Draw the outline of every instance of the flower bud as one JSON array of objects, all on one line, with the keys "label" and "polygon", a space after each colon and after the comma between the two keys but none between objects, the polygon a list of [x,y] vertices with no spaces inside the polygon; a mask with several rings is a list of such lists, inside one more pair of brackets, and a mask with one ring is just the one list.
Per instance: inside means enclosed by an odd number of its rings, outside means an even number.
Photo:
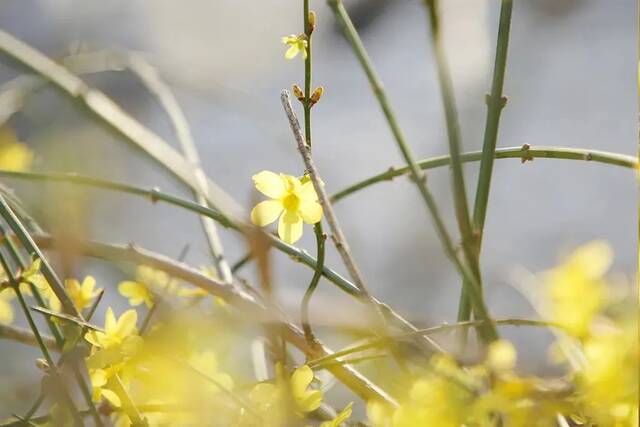
[{"label": "flower bud", "polygon": [[305,98],[305,96],[301,88],[297,84],[293,84],[292,86],[292,90],[294,95],[300,102],[304,102]]},{"label": "flower bud", "polygon": [[309,30],[309,35],[314,31],[316,24],[316,15],[314,11],[310,11],[309,14],[308,18]]},{"label": "flower bud", "polygon": [[48,363],[45,359],[39,358],[35,360],[35,363],[37,368],[42,371],[46,373],[47,373],[50,371],[50,367]]},{"label": "flower bud", "polygon": [[318,86],[313,92],[310,97],[310,102],[311,106],[315,105],[320,99],[322,97],[324,90],[323,86]]}]

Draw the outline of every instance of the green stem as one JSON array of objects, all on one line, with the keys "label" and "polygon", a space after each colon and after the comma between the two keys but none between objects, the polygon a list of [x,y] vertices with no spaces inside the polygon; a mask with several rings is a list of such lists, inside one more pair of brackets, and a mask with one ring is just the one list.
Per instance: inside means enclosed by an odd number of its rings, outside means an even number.
[{"label": "green stem", "polygon": [[[56,182],[64,182],[122,192],[147,198],[153,202],[160,201],[183,208],[192,212],[212,218],[224,226],[242,233],[246,231],[246,226],[233,221],[217,211],[163,192],[156,188],[146,189],[96,178],[80,176],[75,174],[56,174],[2,171],[0,175],[11,176],[15,178]],[[315,270],[318,261],[305,251],[284,242],[271,234],[265,233],[266,237],[275,248],[291,257],[294,261],[299,262]],[[323,266],[322,273],[325,278],[348,294],[359,299],[363,296],[358,288],[351,282],[327,266]],[[415,326],[391,309],[385,305],[384,310],[387,316],[404,329],[415,330]]]},{"label": "green stem", "polygon": [[[486,120],[482,154],[474,206],[473,224],[477,234],[476,238],[478,263],[479,259],[489,196],[492,173],[496,150],[497,137],[501,113],[506,103],[506,98],[503,98],[503,90],[513,3],[512,0],[502,0],[499,22],[496,52],[491,93],[487,100],[488,107]],[[471,309],[468,293],[463,285],[460,297],[458,321],[466,321],[470,319]],[[467,329],[462,329],[463,340],[466,340]]]},{"label": "green stem", "polygon": [[[586,161],[623,167],[635,170],[638,166],[638,162],[635,157],[622,154],[606,152],[596,150],[578,149],[559,147],[533,147],[526,146],[522,147],[512,147],[496,149],[494,153],[495,159],[506,159],[511,158],[520,159],[522,163],[539,158]],[[358,182],[332,195],[331,200],[333,204],[344,198],[372,185],[411,173],[408,167],[399,168],[392,167],[383,172]],[[418,161],[418,166],[424,170],[433,169],[450,165],[450,156],[440,156]],[[461,154],[461,161],[466,163],[480,161],[482,157],[482,151],[475,151]]]},{"label": "green stem", "polygon": [[[27,265],[22,259],[14,242],[6,233],[6,231],[2,225],[0,225],[0,235],[3,236],[6,246],[13,261],[24,271]],[[46,322],[48,327],[56,341],[57,345],[62,348],[64,340],[58,326],[47,317]],[[46,303],[39,290],[33,283],[28,282],[28,284],[36,302],[41,306],[47,309],[51,307]]]},{"label": "green stem", "polygon": [[343,28],[348,40],[366,75],[393,134],[396,142],[408,166],[411,178],[415,183],[432,218],[438,235],[442,244],[446,255],[454,265],[463,278],[468,280],[469,288],[476,286],[477,290],[471,290],[473,302],[480,316],[484,313],[488,317],[482,317],[483,323],[483,337],[490,341],[497,337],[497,331],[491,323],[488,313],[479,290],[479,284],[472,272],[465,267],[458,258],[455,247],[447,230],[439,210],[432,195],[427,188],[425,175],[418,166],[398,124],[397,120],[388,100],[382,84],[374,69],[364,46],[341,0],[327,0],[338,21]]},{"label": "green stem", "polygon": [[441,34],[438,6],[438,0],[424,0],[429,13],[429,18],[437,72],[445,115],[445,119],[447,130],[452,179],[455,210],[459,231],[461,236],[463,252],[466,260],[477,280],[481,287],[481,277],[476,255],[474,234],[469,213],[465,182],[461,158],[461,139],[459,121],[454,94],[453,84],[446,56],[445,48]]},{"label": "green stem", "polygon": [[122,401],[122,405],[123,409],[128,417],[130,418],[132,427],[144,427],[148,426],[147,422],[142,416],[139,410],[136,405],[131,398],[124,385],[119,375],[116,373],[114,384],[114,392],[116,392]]},{"label": "green stem", "polygon": [[234,274],[250,261],[252,259],[252,255],[251,252],[248,252],[232,265],[231,270],[232,274]]},{"label": "green stem", "polygon": [[0,194],[0,215],[4,219],[15,234],[22,245],[29,253],[38,257],[41,261],[41,270],[43,274],[53,291],[60,301],[62,307],[66,313],[81,318],[82,317],[67,294],[61,281],[47,260],[39,249],[35,244],[26,230],[15,214],[9,206],[3,196]]},{"label": "green stem", "polygon": [[[424,329],[421,329],[407,333],[400,334],[389,337],[377,338],[370,339],[360,344],[350,346],[344,349],[336,351],[330,355],[310,361],[307,364],[314,370],[317,366],[331,360],[335,360],[345,356],[376,348],[384,347],[389,339],[399,341],[414,336],[421,336],[432,335],[452,330],[465,329],[478,326],[482,322],[478,321],[467,321],[450,324],[444,324]],[[530,327],[553,328],[561,328],[561,325],[554,323],[540,320],[528,319],[509,318],[507,319],[494,319],[495,324],[501,326]]]},{"label": "green stem", "polygon": [[[73,373],[84,397],[89,407],[96,426],[104,426],[92,399],[91,393],[75,361],[74,360],[71,364]],[[9,250],[10,255],[14,261],[23,271],[27,266],[21,257],[12,239],[10,238],[5,238],[6,246]],[[60,349],[66,344],[60,333],[58,328],[48,315],[45,319]],[[35,298],[39,305],[47,309],[49,308],[39,292],[38,288],[31,283],[29,284]],[[25,418],[29,419],[38,408],[43,401],[43,397],[42,393],[28,412]],[[89,313],[89,319],[93,314],[104,292],[102,291],[92,306]],[[63,347],[69,349],[74,347],[79,337],[84,333],[82,329],[78,336],[74,337],[72,343]],[[0,234],[6,237],[6,232],[0,224]],[[59,359],[56,366],[61,367],[64,356]]]},{"label": "green stem", "polygon": [[311,298],[317,286],[322,275],[322,270],[324,266],[325,252],[325,247],[326,235],[324,234],[321,222],[319,222],[314,225],[317,249],[317,261],[315,271],[310,283],[303,297],[301,305],[301,322],[304,333],[310,346],[315,342],[315,337],[312,330],[309,318],[309,306]]},{"label": "green stem", "polygon": [[305,139],[308,146],[311,147],[312,142],[311,135],[311,103],[310,99],[311,93],[312,71],[312,31],[309,19],[310,10],[309,5],[309,0],[304,0],[303,6],[304,20],[303,18],[304,26],[304,30],[307,40],[307,45],[305,63],[305,73],[304,92],[305,98],[303,103],[304,109],[305,135]]}]

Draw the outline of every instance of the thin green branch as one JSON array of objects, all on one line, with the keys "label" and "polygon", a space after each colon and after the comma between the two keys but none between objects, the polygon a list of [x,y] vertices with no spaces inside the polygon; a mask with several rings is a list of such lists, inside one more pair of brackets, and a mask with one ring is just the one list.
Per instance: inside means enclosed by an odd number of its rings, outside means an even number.
[{"label": "thin green branch", "polygon": [[104,332],[103,329],[84,320],[78,317],[73,316],[47,309],[37,306],[32,306],[30,309],[46,316],[48,316],[72,323],[82,328],[87,328],[95,331]]},{"label": "thin green branch", "polygon": [[[304,111],[304,123],[305,139],[307,147],[311,152],[312,144],[311,109],[313,105],[311,101],[312,81],[312,36],[313,30],[311,21],[310,0],[304,0],[303,5],[303,24],[307,42],[306,55],[304,63],[304,99],[302,103]],[[302,299],[300,308],[301,316],[301,325],[306,338],[309,345],[313,345],[315,338],[309,318],[309,307],[312,296],[317,286],[322,275],[322,270],[324,266],[326,236],[323,231],[322,222],[320,221],[314,225],[314,233],[316,241],[316,258],[317,260],[313,275]]]},{"label": "thin green branch", "polygon": [[[336,351],[331,355],[315,360],[309,361],[308,364],[311,368],[315,368],[328,361],[335,360],[340,358],[346,356],[372,349],[386,346],[385,338],[372,338],[361,344],[353,345],[341,350]],[[432,335],[452,330],[465,329],[478,326],[482,322],[478,321],[468,321],[451,324],[444,324],[428,328],[422,329],[409,333],[396,335],[386,339],[402,340],[413,336],[424,335]],[[546,321],[530,319],[507,318],[509,319],[495,319],[494,324],[501,326],[510,326],[521,327],[525,326],[550,328],[549,327],[559,328],[562,326],[555,323]]]},{"label": "thin green branch", "polygon": [[[23,272],[27,268],[27,264],[23,261],[13,240],[7,236],[4,226],[0,225],[0,234],[3,238],[10,255],[12,259],[20,268]],[[48,318],[45,319],[48,327],[56,341],[57,345],[61,348],[64,340],[58,326]],[[39,289],[31,282],[27,282],[36,302],[42,307],[46,309],[50,308],[41,294]]]},{"label": "thin green branch", "polygon": [[118,394],[118,395],[122,401],[122,407],[124,411],[129,418],[131,422],[132,427],[143,427],[148,426],[148,424],[141,414],[136,404],[131,398],[124,385],[121,379],[119,374],[116,374],[114,384],[114,392]]},{"label": "thin green branch", "polygon": [[[73,174],[0,171],[0,176],[4,176],[27,180],[57,182],[64,182],[115,191],[143,197],[153,202],[161,201],[213,219],[223,226],[240,232],[244,232],[245,225],[232,220],[215,210],[164,192],[157,188],[148,189],[101,179]],[[315,269],[316,260],[305,251],[284,242],[271,234],[265,233],[272,244],[278,249],[290,256],[295,260]],[[325,267],[322,274],[350,295],[356,296],[360,293],[354,285],[334,271]]]},{"label": "thin green branch", "polygon": [[247,253],[234,263],[232,264],[231,269],[232,274],[234,274],[247,264],[252,258],[252,256],[251,252],[247,252]]},{"label": "thin green branch", "polygon": [[411,178],[415,182],[434,224],[446,255],[463,278],[467,279],[470,294],[479,317],[484,321],[481,333],[484,339],[489,341],[497,338],[497,332],[491,321],[480,291],[480,286],[476,277],[459,259],[455,246],[448,232],[436,202],[426,186],[426,176],[420,169],[415,161],[412,153],[401,131],[394,113],[387,98],[381,82],[374,69],[362,42],[341,0],[328,0],[329,5],[333,11],[336,18],[343,28],[352,48],[368,78],[373,91],[385,116],[399,148],[408,166]]},{"label": "thin green branch", "polygon": [[82,319],[82,315],[77,310],[73,303],[67,294],[61,281],[47,260],[31,238],[29,234],[7,203],[3,196],[0,194],[0,215],[5,221],[14,233],[24,248],[33,256],[37,256],[41,261],[41,270],[43,275],[54,293],[59,300],[64,311],[68,314]]},{"label": "thin green branch", "polygon": [[312,105],[311,101],[312,67],[312,30],[310,22],[310,15],[309,0],[304,0],[303,5],[303,18],[304,32],[306,36],[307,45],[305,61],[304,62],[304,92],[305,98],[303,102],[304,111],[305,133],[305,139],[308,146],[312,147],[311,120],[311,111]]},{"label": "thin green branch", "polygon": [[[479,265],[479,260],[491,182],[492,173],[495,156],[498,130],[501,113],[506,103],[506,99],[503,95],[503,91],[512,11],[512,0],[502,0],[500,13],[496,52],[491,93],[487,98],[487,104],[488,108],[486,120],[481,162],[475,198],[473,216],[473,224],[476,234],[476,261]],[[471,313],[471,308],[468,294],[464,285],[461,291],[458,315],[458,321],[465,321],[470,319]],[[467,329],[462,332],[465,341]]]},{"label": "thin green branch", "polygon": [[[526,145],[519,147],[512,147],[496,149],[494,153],[495,159],[506,159],[511,158],[518,159],[523,163],[539,158],[573,160],[591,162],[616,166],[632,169],[638,169],[638,160],[633,156],[596,150],[568,148],[564,147],[530,146]],[[374,184],[391,180],[394,178],[406,175],[410,173],[409,167],[400,168],[390,167],[388,170],[358,182],[332,195],[330,200],[335,203],[357,192]],[[421,169],[426,170],[449,166],[451,161],[449,156],[440,156],[419,161],[417,164]],[[466,152],[461,155],[461,162],[473,162],[480,161],[482,157],[482,151]]]},{"label": "thin green branch", "polygon": [[321,222],[318,222],[314,227],[317,249],[317,261],[315,270],[311,280],[301,302],[301,324],[305,335],[310,343],[314,342],[315,337],[312,330],[309,315],[309,306],[311,298],[317,286],[322,275],[322,270],[324,266],[325,252],[325,247],[326,235],[324,234]]},{"label": "thin green branch", "polygon": [[[441,25],[438,7],[438,0],[423,0],[429,13],[429,21],[438,79],[445,116],[445,120],[447,131],[451,170],[454,203],[456,217],[462,243],[462,249],[467,263],[481,288],[482,282],[475,247],[475,238],[470,217],[464,175],[461,158],[462,147],[461,134],[454,92],[453,83],[448,64],[441,29]],[[469,288],[468,282],[465,287]]]},{"label": "thin green branch", "polygon": [[[58,327],[48,315],[45,319],[56,340],[57,347],[63,350],[63,354],[58,360],[56,364],[57,369],[61,368],[65,358],[65,354],[72,350],[75,346],[77,342],[84,334],[85,328],[82,328],[78,334],[72,334],[71,341],[67,340],[65,341],[59,331]],[[71,361],[71,369],[86,402],[89,406],[94,422],[97,427],[103,426],[102,421],[93,401],[91,391],[80,371],[78,362],[75,359]],[[18,250],[12,238],[5,238],[4,242],[9,251],[11,257],[23,272],[27,265],[18,252]],[[29,283],[32,292],[39,305],[44,309],[48,309],[38,289],[33,283]],[[90,307],[88,314],[89,320],[93,315],[101,299],[104,294],[104,290],[101,290]],[[25,417],[28,420],[38,408],[43,401],[44,396],[42,393],[32,406]],[[1,225],[0,228],[0,234],[4,237],[6,233]]]}]

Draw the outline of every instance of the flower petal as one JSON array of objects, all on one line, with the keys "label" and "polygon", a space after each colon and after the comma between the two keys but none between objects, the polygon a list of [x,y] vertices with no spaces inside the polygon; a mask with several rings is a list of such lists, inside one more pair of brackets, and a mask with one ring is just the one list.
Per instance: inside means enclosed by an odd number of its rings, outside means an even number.
[{"label": "flower petal", "polygon": [[321,404],[323,399],[323,395],[322,391],[318,390],[314,390],[307,393],[302,401],[297,402],[300,410],[305,413],[315,411]]},{"label": "flower petal", "polygon": [[268,197],[275,199],[283,198],[286,189],[285,184],[281,176],[273,172],[264,170],[253,176],[252,179],[257,190]]},{"label": "flower petal", "polygon": [[135,306],[139,305],[148,300],[150,300],[150,296],[146,286],[140,283],[133,281],[122,281],[118,286],[118,290],[120,294],[128,299],[130,305]]},{"label": "flower petal", "polygon": [[254,403],[261,405],[269,405],[276,401],[278,397],[278,388],[274,384],[266,383],[259,383],[254,387],[249,394],[249,399]]},{"label": "flower petal", "polygon": [[114,406],[118,408],[121,406],[121,401],[118,395],[114,392],[110,390],[106,389],[102,388],[104,389],[101,389],[101,395],[110,403]]},{"label": "flower petal", "polygon": [[14,318],[14,312],[12,306],[6,300],[0,299],[0,324],[9,324],[13,322]]},{"label": "flower petal", "polygon": [[308,224],[314,224],[318,222],[322,219],[323,210],[320,204],[314,201],[302,201],[299,207],[299,213],[304,221]]},{"label": "flower petal", "polygon": [[294,371],[291,377],[291,387],[292,395],[296,398],[303,398],[306,392],[307,387],[310,385],[314,377],[314,373],[310,367],[305,364]]},{"label": "flower petal", "polygon": [[116,319],[113,311],[111,307],[108,307],[108,308],[105,315],[105,331],[106,335],[109,335],[115,332],[117,325]]},{"label": "flower petal", "polygon": [[298,196],[303,200],[317,201],[318,197],[314,187],[313,183],[310,179],[306,179],[302,184],[300,192],[299,191]]},{"label": "flower petal", "polygon": [[279,220],[278,231],[279,237],[286,243],[292,244],[299,240],[302,235],[303,227],[303,221],[299,214],[295,211],[285,211]]},{"label": "flower petal", "polygon": [[295,58],[299,52],[299,48],[296,44],[292,44],[286,52],[285,54],[285,58],[290,60],[291,59]]},{"label": "flower petal", "polygon": [[91,372],[90,373],[90,377],[91,385],[94,387],[100,387],[104,386],[107,382],[107,376],[105,370],[101,369],[96,369]]},{"label": "flower petal", "polygon": [[134,333],[136,328],[137,316],[137,312],[133,309],[129,309],[123,313],[120,317],[117,322],[117,328],[113,333],[122,339]]},{"label": "flower petal", "polygon": [[291,175],[284,174],[280,174],[281,178],[285,184],[285,188],[287,192],[297,194],[301,191],[302,187],[300,180],[296,177]]},{"label": "flower petal", "polygon": [[256,205],[251,212],[251,220],[254,225],[261,226],[265,226],[272,223],[277,220],[278,216],[282,213],[283,207],[281,202],[277,200],[266,200]]}]

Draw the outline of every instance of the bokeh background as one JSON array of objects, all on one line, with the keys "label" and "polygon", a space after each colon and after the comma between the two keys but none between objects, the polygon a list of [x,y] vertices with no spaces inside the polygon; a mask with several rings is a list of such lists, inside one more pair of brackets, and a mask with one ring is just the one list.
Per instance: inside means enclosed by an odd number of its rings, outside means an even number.
[{"label": "bokeh background", "polygon": [[[207,174],[248,210],[257,199],[250,176],[264,169],[299,175],[303,169],[279,101],[279,91],[303,80],[303,60],[285,61],[281,36],[302,31],[301,2],[290,0],[253,1],[231,0],[144,1],[6,0],[0,3],[0,27],[56,59],[102,49],[134,51],[143,55],[173,90],[188,119]],[[636,2],[632,0],[515,0],[505,88],[509,101],[502,117],[497,146],[550,145],[599,149],[634,155],[636,148]],[[548,269],[569,249],[592,239],[607,239],[616,251],[615,271],[633,278],[636,262],[636,181],[631,170],[592,163],[539,159],[522,165],[517,158],[496,161],[485,234],[482,263],[488,305],[497,316],[535,316],[530,304],[513,286],[533,273]],[[338,203],[336,209],[354,253],[374,294],[421,326],[455,320],[460,281],[443,254],[431,223],[410,180],[403,178],[370,187]],[[312,8],[318,12],[318,26],[314,36],[314,83],[326,87],[322,100],[313,110],[314,156],[330,193],[403,162],[364,75],[323,0],[313,0]],[[345,0],[388,92],[409,143],[419,159],[447,153],[446,133],[424,8],[419,0]],[[37,154],[36,170],[70,171],[158,188],[190,198],[191,193],[143,154],[109,132],[55,90],[42,89],[30,96],[8,123]],[[102,191],[78,193],[77,206],[62,206],[60,195],[65,186],[2,180],[16,190],[39,220],[50,226],[58,212],[75,212],[72,223],[92,238],[120,243],[133,242],[175,258],[188,243],[187,263],[198,266],[209,263],[206,245],[197,217],[165,205]],[[499,9],[497,0],[443,0],[445,40],[454,80],[465,151],[481,149],[486,111],[484,96],[490,85]],[[87,74],[84,79],[113,97],[131,114],[178,147],[164,112],[137,78],[126,70]],[[20,403],[35,380],[33,365],[23,362],[37,353],[12,343],[1,343],[0,394],[4,396],[3,410]],[[278,300],[295,315],[311,272],[278,253],[273,256]],[[313,304],[313,318],[319,325],[353,321],[355,303],[323,279]],[[504,329],[520,349],[521,369],[543,374],[549,367],[546,356],[547,332],[524,329]],[[452,234],[456,234],[449,174],[445,168],[429,172],[429,186],[437,198]],[[93,274],[111,294],[109,303],[123,305],[114,288],[120,279],[131,272],[88,261],[76,275]],[[220,229],[226,253],[232,263],[244,254],[247,245],[237,234]],[[25,71],[5,57],[0,57],[0,77],[4,83]],[[478,164],[464,166],[470,195],[474,194]],[[309,227],[299,245],[313,252],[315,244]],[[328,264],[344,272],[335,251],[329,251]],[[256,273],[250,265],[241,273],[252,281]]]}]

